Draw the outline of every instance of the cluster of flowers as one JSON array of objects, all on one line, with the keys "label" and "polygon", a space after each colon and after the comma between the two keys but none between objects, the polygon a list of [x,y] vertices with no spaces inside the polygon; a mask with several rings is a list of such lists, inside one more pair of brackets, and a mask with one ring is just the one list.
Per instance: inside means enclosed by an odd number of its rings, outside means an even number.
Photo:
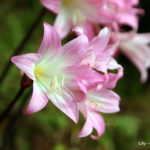
[{"label": "cluster of flowers", "polygon": [[[98,136],[91,135],[91,139],[97,139],[102,136],[105,130],[105,122],[99,112],[106,113],[114,113],[119,111],[119,106],[120,98],[113,90],[115,87],[117,82],[123,75],[123,70],[122,66],[118,64],[114,58],[118,52],[120,50],[126,54],[135,64],[141,72],[141,80],[144,81],[147,79],[147,68],[150,67],[150,50],[148,46],[150,34],[137,34],[138,24],[138,15],[145,12],[141,9],[134,7],[138,4],[138,0],[59,0],[41,0],[41,3],[48,9],[58,14],[53,27],[47,23],[44,23],[44,35],[43,40],[39,48],[37,53],[33,53],[12,57],[12,62],[26,74],[30,78],[33,80],[33,92],[31,100],[25,112],[27,115],[38,111],[44,108],[48,104],[48,99],[77,124],[80,111],[86,119],[84,126],[77,136],[82,137],[90,135],[94,129],[96,129]],[[77,36],[76,38],[62,46],[61,45],[61,40],[68,35],[70,31],[75,32]],[[125,24],[131,27],[133,31],[125,32],[120,27]]]}]

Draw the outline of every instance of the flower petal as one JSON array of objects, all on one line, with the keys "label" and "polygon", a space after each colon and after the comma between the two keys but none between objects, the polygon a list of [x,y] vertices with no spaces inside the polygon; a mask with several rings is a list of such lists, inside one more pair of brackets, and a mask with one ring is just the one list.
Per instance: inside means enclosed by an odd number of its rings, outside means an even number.
[{"label": "flower petal", "polygon": [[[90,89],[94,87],[99,84],[104,84],[102,83],[106,82],[106,76],[99,73],[95,71],[89,67],[85,66],[76,66],[72,67],[71,69],[71,67],[67,69],[68,71],[67,73],[72,75],[76,77],[77,78],[75,78],[73,83],[77,82],[79,86],[84,93],[86,93],[87,89]],[[71,83],[72,86],[74,86],[74,84]]]},{"label": "flower petal", "polygon": [[82,35],[78,37],[64,45],[61,49],[61,51],[62,55],[66,56],[66,59],[68,59],[68,63],[70,62],[71,64],[69,65],[76,65],[80,63],[81,63],[81,62],[83,59],[86,53],[86,51],[88,44],[88,40],[86,36],[84,35]]},{"label": "flower petal", "polygon": [[69,13],[62,9],[58,15],[55,21],[54,26],[60,37],[62,39],[67,36],[67,35],[71,29],[72,24],[71,21],[70,16],[69,18]]},{"label": "flower petal", "polygon": [[[110,90],[106,89],[103,89],[99,90],[93,90],[88,93],[89,107],[91,107],[91,108],[104,113],[114,113],[119,111],[120,110],[119,105],[120,101],[120,97],[114,92]],[[96,106],[91,104],[93,104],[93,100],[95,105],[96,103]]]},{"label": "flower petal", "polygon": [[74,88],[76,87],[72,88],[71,90],[74,95],[74,100],[75,98],[77,102],[85,101],[86,99],[86,93],[85,93],[83,88],[86,88],[84,87],[82,88],[81,86],[79,90],[79,88]]},{"label": "flower petal", "polygon": [[135,14],[121,13],[122,14],[118,14],[118,16],[117,16],[119,21],[121,24],[125,24],[130,26],[134,29],[136,30],[138,27],[138,19],[136,15]]},{"label": "flower petal", "polygon": [[91,137],[93,140],[97,140],[98,139],[104,134],[105,130],[105,125],[103,117],[98,113],[96,112],[90,112],[90,116],[93,126],[93,128],[95,128],[97,132],[98,135],[97,136],[93,135],[91,135]]},{"label": "flower petal", "polygon": [[88,111],[86,121],[82,129],[79,133],[78,136],[80,137],[84,137],[90,135],[93,129],[94,128],[95,128],[98,134],[97,136],[91,135],[91,137],[93,140],[97,140],[98,138],[104,134],[105,130],[105,125],[104,121],[102,117],[99,113],[92,111]]},{"label": "flower petal", "polygon": [[78,134],[79,137],[85,137],[91,134],[93,130],[93,126],[90,118],[89,116],[86,120],[86,121],[82,129]]},{"label": "flower petal", "polygon": [[61,0],[40,0],[40,1],[43,5],[44,6],[51,11],[55,12],[53,13],[58,13],[60,9]]},{"label": "flower petal", "polygon": [[22,71],[30,78],[33,80],[35,80],[34,71],[34,67],[36,63],[40,60],[41,56],[42,55],[38,54],[30,53],[31,54],[26,54],[18,56],[15,56],[11,58],[11,61]]},{"label": "flower petal", "polygon": [[107,80],[108,78],[108,80],[105,86],[106,87],[110,89],[116,88],[115,87],[118,81],[123,75],[123,70],[122,66],[117,63],[115,59],[112,58],[109,63],[107,67],[109,68],[107,69],[113,70],[117,70],[117,73],[112,73],[108,72]]},{"label": "flower petal", "polygon": [[131,59],[131,60],[139,70],[141,73],[141,80],[142,82],[146,81],[146,80],[148,76],[147,69],[150,68],[150,46],[149,48],[150,39],[149,41],[150,34],[133,34],[135,35],[131,35],[131,37],[130,37],[126,40],[121,41],[120,46],[120,48],[125,55],[127,55],[128,58]]},{"label": "flower petal", "polygon": [[96,25],[88,21],[86,21],[83,25],[77,26],[73,28],[73,32],[75,32],[78,36],[84,34],[88,37],[89,40],[91,40],[98,34],[99,30],[99,28],[97,24]]},{"label": "flower petal", "polygon": [[98,36],[93,39],[90,43],[90,44],[94,51],[94,54],[97,55],[105,49],[108,44],[108,43],[110,39],[110,30],[107,28],[105,28],[101,30]]},{"label": "flower petal", "polygon": [[69,117],[76,123],[78,122],[78,117],[79,113],[77,107],[76,100],[73,98],[75,98],[72,92],[68,90],[65,89],[64,91],[62,88],[62,92],[61,94],[53,93],[49,94],[51,93],[47,93],[49,97],[49,98],[52,102],[57,107]]},{"label": "flower petal", "polygon": [[54,27],[53,27],[47,23],[44,23],[44,33],[43,40],[39,48],[38,53],[42,54],[47,53],[52,53],[50,52],[56,53],[59,49],[61,45],[61,42],[58,34],[55,30]]},{"label": "flower petal", "polygon": [[29,114],[37,112],[44,108],[47,104],[48,102],[48,98],[45,94],[41,89],[37,83],[34,83],[33,86],[33,90],[32,97],[30,101],[28,106],[24,112],[24,114]]}]

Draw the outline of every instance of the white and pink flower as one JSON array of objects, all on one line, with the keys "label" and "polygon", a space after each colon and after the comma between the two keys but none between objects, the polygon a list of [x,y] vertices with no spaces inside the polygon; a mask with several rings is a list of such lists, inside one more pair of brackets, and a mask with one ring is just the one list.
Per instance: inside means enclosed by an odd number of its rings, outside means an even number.
[{"label": "white and pink flower", "polygon": [[[119,110],[120,97],[114,92],[110,89],[113,89],[118,81],[123,75],[123,69],[112,57],[112,56],[115,52],[118,45],[118,43],[111,43],[110,45],[110,30],[107,28],[103,28],[105,29],[102,29],[98,36],[94,37],[89,43],[88,51],[87,52],[87,56],[83,59],[82,63],[83,65],[91,67],[94,71],[101,73],[99,74],[104,74],[106,80],[102,83],[99,83],[93,86],[88,86],[88,84],[85,84],[87,91],[87,97],[86,101],[78,102],[79,111],[80,110],[84,117],[85,117],[86,121],[83,127],[83,128],[78,135],[79,137],[83,137],[87,136],[91,134],[93,130],[93,127],[97,132],[98,136],[91,135],[92,140],[93,139],[97,139],[101,136],[102,136],[105,131],[105,123],[103,117],[99,113],[99,112],[104,113],[115,113],[119,111],[120,109]],[[81,29],[78,33],[80,33]]]},{"label": "white and pink flower", "polygon": [[[99,112],[106,113],[113,113],[119,111],[119,103],[120,99],[118,95],[111,90],[116,86],[117,81],[122,77],[123,73],[122,67],[112,58],[113,53],[114,54],[117,44],[108,42],[110,41],[110,32],[108,28],[104,28],[97,37],[89,41],[87,37],[83,34],[61,47],[59,36],[53,27],[46,23],[44,23],[44,35],[43,40],[39,48],[38,53],[31,53],[23,55],[17,56],[12,57],[12,62],[31,79],[33,80],[33,91],[31,100],[25,112],[27,114],[29,114],[40,111],[42,109],[46,106],[49,99],[57,107],[68,116],[76,123],[78,122],[79,112],[83,114],[86,120],[85,124],[82,130],[77,136],[83,137],[87,136],[92,133],[93,128],[95,128],[99,136],[95,136],[91,135],[92,139],[98,139],[104,133],[105,129],[105,124],[103,119]],[[112,73],[111,70],[117,70],[117,73]]]},{"label": "white and pink flower", "polygon": [[38,111],[45,107],[49,99],[61,110],[67,115],[74,121],[77,122],[78,120],[78,111],[76,101],[83,101],[86,97],[85,93],[86,91],[81,81],[87,80],[92,83],[103,82],[103,77],[98,74],[98,73],[87,67],[79,65],[84,57],[86,48],[88,44],[87,38],[83,35],[71,41],[62,47],[61,46],[59,37],[53,27],[46,23],[44,23],[44,37],[39,49],[37,53],[33,53],[17,56],[12,57],[12,62],[16,64],[27,76],[33,80],[33,92],[31,100],[25,112],[27,114],[33,113]]},{"label": "white and pink flower", "polygon": [[90,135],[94,128],[97,132],[97,136],[91,135],[91,138],[95,140],[97,139],[104,134],[105,130],[105,123],[103,118],[101,114],[99,114],[99,112],[104,113],[115,113],[119,111],[120,110],[119,105],[120,101],[120,97],[115,93],[112,91],[108,89],[103,88],[99,90],[95,89],[89,89],[87,96],[87,100],[85,102],[79,103],[78,102],[78,106],[80,110],[84,117],[85,117],[86,121],[82,129],[78,134],[79,137],[84,137]]},{"label": "white and pink flower", "polygon": [[58,15],[54,24],[55,27],[59,34],[61,38],[65,37],[73,27],[81,25],[82,26],[86,26],[87,22],[90,24],[108,23],[112,22],[114,18],[114,15],[110,15],[109,13],[105,12],[104,3],[105,5],[105,0],[54,0],[41,0],[41,2],[45,7],[51,11],[52,11]]},{"label": "white and pink flower", "polygon": [[90,26],[102,24],[105,25],[109,25],[113,27],[118,30],[120,25],[125,24],[131,26],[135,31],[138,27],[138,14],[142,14],[145,12],[141,9],[135,7],[139,4],[138,0],[118,0],[120,1],[112,0],[41,0],[41,2],[45,7],[51,11],[52,11],[58,15],[55,21],[54,25],[59,34],[61,38],[63,38],[70,32],[73,27],[78,26],[82,26],[83,28],[87,28],[87,24],[91,24]]}]

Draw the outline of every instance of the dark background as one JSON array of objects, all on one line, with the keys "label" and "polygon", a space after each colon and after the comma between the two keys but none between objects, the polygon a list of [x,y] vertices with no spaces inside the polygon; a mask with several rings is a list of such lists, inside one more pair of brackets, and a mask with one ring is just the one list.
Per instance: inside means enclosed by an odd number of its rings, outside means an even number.
[{"label": "dark background", "polygon": [[[142,146],[137,143],[140,142],[150,142],[150,77],[145,84],[140,83],[140,74],[131,62],[124,56],[120,54],[117,59],[123,66],[125,75],[119,82],[116,90],[120,95],[122,100],[121,103],[121,110],[118,114],[109,115],[103,114],[107,124],[113,124],[107,127],[106,134],[97,141],[92,141],[90,137],[82,138],[78,138],[76,135],[83,125],[84,120],[81,116],[79,125],[75,124],[66,116],[53,105],[49,102],[45,109],[33,115],[26,116],[21,113],[24,106],[28,103],[30,95],[30,88],[23,94],[11,113],[0,126],[0,149],[3,150],[150,150],[150,145]],[[9,58],[12,54],[14,50],[20,43],[31,26],[34,22],[41,11],[42,7],[38,0],[0,0],[0,74]],[[6,80],[0,86],[0,112],[2,112],[11,101],[19,89],[21,77],[19,71],[14,65],[9,71]],[[21,53],[36,52],[42,38],[43,30],[42,22],[46,21],[52,24],[55,16],[49,12],[44,15],[43,20],[41,20],[31,36],[29,36],[29,40]],[[140,5],[146,12],[145,16],[140,17],[140,23],[139,32],[145,33],[146,32],[150,32],[150,0],[141,0]]]}]

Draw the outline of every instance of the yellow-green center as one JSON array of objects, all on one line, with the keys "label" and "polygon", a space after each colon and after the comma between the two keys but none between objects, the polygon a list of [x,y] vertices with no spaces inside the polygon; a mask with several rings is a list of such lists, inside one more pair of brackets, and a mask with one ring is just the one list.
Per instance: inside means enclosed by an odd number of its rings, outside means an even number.
[{"label": "yellow-green center", "polygon": [[42,65],[37,65],[34,70],[34,73],[37,80],[38,81],[47,89],[51,92],[54,93],[61,95],[62,93],[62,87],[64,86],[65,80],[65,74],[54,74],[50,73],[50,69],[49,71],[48,69],[41,66]]}]

